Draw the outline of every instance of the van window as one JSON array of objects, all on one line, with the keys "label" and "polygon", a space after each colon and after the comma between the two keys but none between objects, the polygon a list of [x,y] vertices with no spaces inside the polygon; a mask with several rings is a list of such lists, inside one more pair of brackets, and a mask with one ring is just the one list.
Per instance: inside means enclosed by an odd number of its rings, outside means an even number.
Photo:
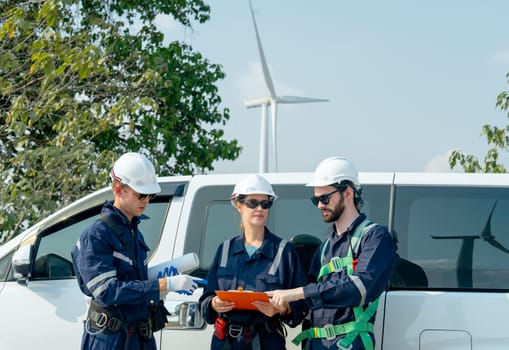
[{"label": "van window", "polygon": [[[82,212],[77,216],[68,219],[46,230],[42,235],[37,249],[34,267],[32,273],[33,278],[70,278],[74,276],[74,270],[72,264],[71,251],[79,237],[86,227],[99,218],[102,205]],[[139,227],[151,251],[156,247],[161,237],[164,220],[168,206],[168,201],[150,203],[145,210],[145,214],[151,218],[148,220],[142,220]]]},{"label": "van window", "polygon": [[[464,290],[480,289],[499,290],[509,290],[509,215],[509,190],[502,188],[479,188],[452,186],[396,186],[393,234],[398,238],[398,252],[402,260],[401,273],[409,278],[408,284],[401,280],[391,284],[396,288],[417,288],[441,290],[459,289]],[[417,275],[421,280],[417,281]]]},{"label": "van window", "polygon": [[77,240],[80,233],[91,223],[96,219],[97,215],[85,218],[71,225],[66,226],[50,234],[46,234],[41,238],[37,249],[36,256],[32,272],[32,278],[69,278],[74,276],[74,270],[72,264],[71,251]]},{"label": "van window", "polygon": [[[202,277],[206,276],[209,267],[221,242],[240,234],[240,216],[228,200],[210,200],[210,198],[229,198],[232,188],[231,186],[216,186],[204,188],[197,192],[191,212],[192,216],[189,220],[189,226],[185,250],[187,252],[194,251],[198,253],[200,258],[200,269],[193,274]],[[309,261],[320,243],[327,238],[326,234],[329,224],[324,223],[319,210],[313,205],[309,199],[313,194],[313,190],[302,185],[273,185],[274,190],[277,194],[278,198],[271,209],[267,226],[271,231],[282,238],[293,242],[300,255],[304,270],[308,270]],[[390,186],[366,186],[363,192],[365,204],[362,211],[374,220],[384,225],[388,223]]]},{"label": "van window", "polygon": [[0,260],[0,282],[13,279],[12,278],[12,273],[10,273],[9,275],[12,258],[14,251],[11,251],[11,252],[7,254],[2,258]]}]

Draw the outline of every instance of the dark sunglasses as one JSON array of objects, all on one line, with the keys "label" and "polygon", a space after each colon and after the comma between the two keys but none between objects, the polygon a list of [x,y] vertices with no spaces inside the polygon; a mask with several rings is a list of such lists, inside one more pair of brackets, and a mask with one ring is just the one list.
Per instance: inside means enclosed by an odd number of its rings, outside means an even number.
[{"label": "dark sunglasses", "polygon": [[314,196],[310,198],[310,199],[315,206],[318,206],[319,202],[321,202],[325,205],[326,205],[330,202],[330,198],[329,197],[333,194],[337,192],[340,192],[340,189],[335,189],[335,190],[329,193],[319,196]]},{"label": "dark sunglasses", "polygon": [[148,196],[149,200],[153,200],[156,196],[156,194],[145,194],[137,193],[138,198],[140,201],[144,201]]},{"label": "dark sunglasses", "polygon": [[245,200],[239,201],[247,207],[251,209],[254,209],[261,205],[262,209],[269,209],[273,205],[273,201],[271,200],[261,200],[251,199]]},{"label": "dark sunglasses", "polygon": [[153,200],[156,196],[156,194],[145,194],[139,193],[134,190],[128,186],[127,185],[123,185],[121,186],[125,189],[126,188],[133,192],[137,196],[140,201],[144,201],[148,196],[149,200]]}]

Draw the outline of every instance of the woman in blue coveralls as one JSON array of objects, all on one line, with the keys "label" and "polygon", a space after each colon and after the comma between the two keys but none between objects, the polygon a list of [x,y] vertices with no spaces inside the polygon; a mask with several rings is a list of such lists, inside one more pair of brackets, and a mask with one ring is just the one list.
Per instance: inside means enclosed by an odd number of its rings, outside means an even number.
[{"label": "woman in blue coveralls", "polygon": [[285,329],[282,322],[294,327],[300,323],[305,312],[301,307],[302,303],[298,303],[290,309],[288,304],[277,308],[268,302],[254,301],[255,310],[241,310],[235,308],[235,303],[219,299],[215,290],[239,290],[263,292],[276,289],[293,288],[304,285],[306,281],[301,269],[298,255],[293,245],[271,233],[266,226],[270,208],[277,197],[268,181],[260,175],[250,175],[237,183],[231,196],[232,205],[237,209],[241,218],[241,234],[222,243],[218,248],[208,274],[208,284],[200,300],[200,307],[207,323],[216,325],[211,344],[211,350],[236,349],[249,349],[254,350],[269,349],[274,350],[285,349]]},{"label": "woman in blue coveralls", "polygon": [[180,275],[152,280],[147,279],[147,258],[148,248],[138,227],[141,219],[147,218],[143,213],[151,198],[161,190],[156,178],[154,167],[144,155],[128,151],[115,162],[111,173],[114,202],[107,201],[102,208],[101,217],[84,230],[72,252],[72,257],[79,287],[90,300],[90,304],[84,327],[81,349],[85,350],[156,350],[156,345],[149,320],[149,306],[164,298],[169,291],[176,291],[191,294],[197,286],[192,277],[187,275]]}]

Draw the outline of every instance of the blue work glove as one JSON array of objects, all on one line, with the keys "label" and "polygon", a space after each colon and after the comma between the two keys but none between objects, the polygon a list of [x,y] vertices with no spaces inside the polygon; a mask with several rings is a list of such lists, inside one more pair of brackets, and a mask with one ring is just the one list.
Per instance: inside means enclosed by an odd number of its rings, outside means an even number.
[{"label": "blue work glove", "polygon": [[172,276],[167,277],[167,290],[176,292],[180,294],[192,295],[198,286],[192,277],[188,275],[178,275]]}]

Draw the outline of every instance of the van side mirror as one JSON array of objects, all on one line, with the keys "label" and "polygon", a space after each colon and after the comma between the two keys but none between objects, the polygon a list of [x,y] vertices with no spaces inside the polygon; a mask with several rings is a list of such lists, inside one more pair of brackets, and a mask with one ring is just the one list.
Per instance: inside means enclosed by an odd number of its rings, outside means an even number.
[{"label": "van side mirror", "polygon": [[33,249],[33,244],[26,244],[21,246],[20,246],[18,250],[13,254],[12,260],[12,264],[14,271],[14,277],[18,280],[25,278],[29,278],[31,271],[31,257]]},{"label": "van side mirror", "polygon": [[199,329],[204,328],[205,322],[199,311],[198,302],[184,302],[177,305],[174,311],[170,317],[168,317],[169,321],[166,325],[166,329],[173,329],[177,330],[186,329]]}]

